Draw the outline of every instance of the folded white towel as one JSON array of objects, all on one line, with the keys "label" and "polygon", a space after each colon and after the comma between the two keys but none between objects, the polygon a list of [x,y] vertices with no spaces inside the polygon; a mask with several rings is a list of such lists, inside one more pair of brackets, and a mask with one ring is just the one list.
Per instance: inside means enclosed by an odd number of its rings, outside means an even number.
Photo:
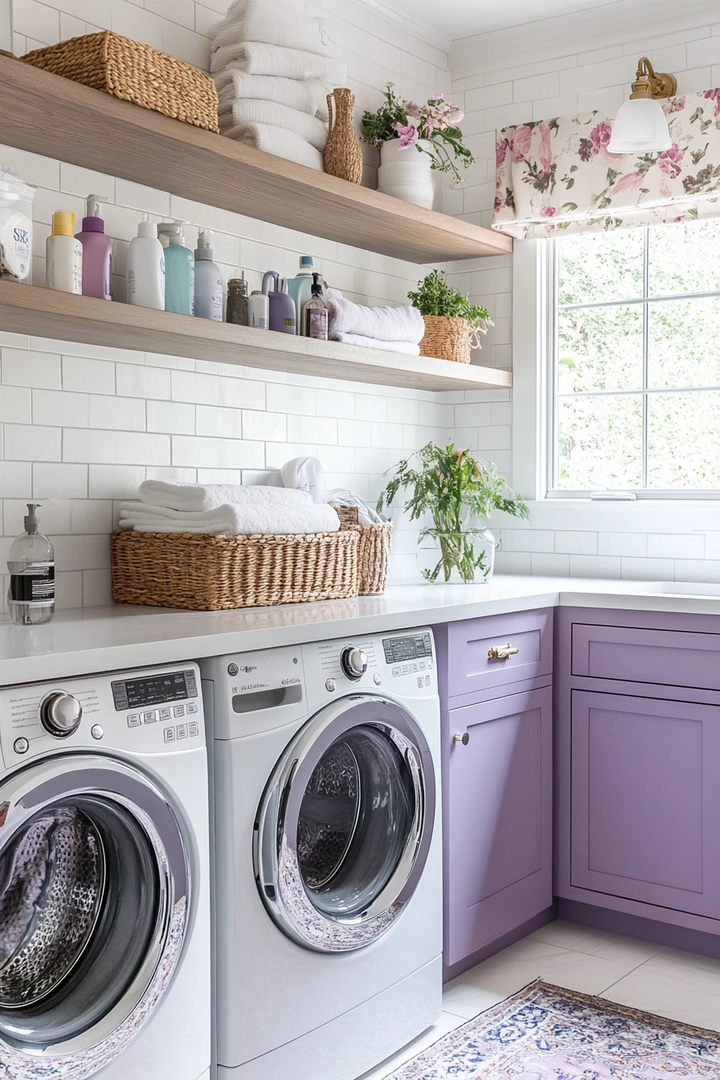
[{"label": "folded white towel", "polygon": [[330,39],[327,25],[324,20],[309,16],[281,0],[236,0],[231,4],[225,19],[211,28],[210,33],[213,48],[245,41],[256,41],[303,50],[327,56],[330,48]]},{"label": "folded white towel", "polygon": [[326,487],[323,468],[321,462],[316,457],[300,457],[287,461],[281,468],[282,481],[286,489],[300,489],[305,495],[309,494],[315,503],[321,504],[325,502]]},{"label": "folded white towel", "polygon": [[200,512],[181,511],[159,506],[152,506],[139,502],[120,503],[119,528],[145,532],[180,533],[207,533],[229,535],[283,534],[331,532],[337,531],[340,525],[338,517],[333,508],[326,504],[315,504],[309,501],[300,503],[281,505],[250,505],[226,504]]},{"label": "folded white towel", "polygon": [[231,66],[214,76],[221,106],[242,99],[251,99],[273,101],[327,121],[328,116],[326,98],[328,87],[320,80],[299,80],[283,78],[278,76],[252,75]]},{"label": "folded white towel", "polygon": [[414,342],[404,341],[387,341],[356,334],[338,332],[331,329],[328,336],[330,340],[362,347],[416,356],[420,355],[420,346]]},{"label": "folded white towel", "polygon": [[266,100],[245,99],[234,101],[231,106],[222,105],[219,109],[218,114],[221,132],[249,123],[261,125],[268,125],[289,130],[320,151],[324,151],[328,137],[328,129],[326,124],[318,118],[290,107]]},{"label": "folded white towel", "polygon": [[187,484],[158,480],[146,480],[140,484],[138,495],[140,502],[148,506],[168,508],[176,511],[195,512],[207,511],[226,504],[234,504],[242,506],[276,506],[283,507],[295,504],[307,505],[311,500],[306,492],[289,492],[280,486],[224,484]]},{"label": "folded white towel", "polygon": [[289,129],[266,125],[246,123],[223,131],[223,135],[267,153],[296,163],[321,172],[324,171],[323,154]]},{"label": "folded white towel", "polygon": [[336,340],[335,334],[352,334],[387,342],[392,341],[419,344],[425,332],[424,322],[421,314],[417,309],[408,305],[396,307],[369,307],[356,304],[332,291],[328,297],[331,337]]},{"label": "folded white towel", "polygon": [[346,65],[337,60],[294,48],[286,48],[255,41],[246,41],[241,44],[222,46],[211,54],[210,69],[213,76],[231,65],[250,74],[282,77],[299,80],[319,80],[334,87],[341,86],[346,82]]}]

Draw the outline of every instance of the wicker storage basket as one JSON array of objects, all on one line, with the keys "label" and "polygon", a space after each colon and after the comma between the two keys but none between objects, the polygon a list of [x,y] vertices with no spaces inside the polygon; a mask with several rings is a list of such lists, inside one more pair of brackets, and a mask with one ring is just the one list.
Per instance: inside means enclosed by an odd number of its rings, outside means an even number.
[{"label": "wicker storage basket", "polygon": [[211,78],[188,64],[145,45],[108,31],[69,39],[49,47],[33,50],[20,58],[24,62],[165,115],[214,132],[218,131],[218,99],[216,87]]},{"label": "wicker storage basket", "polygon": [[469,364],[471,360],[471,341],[468,321],[463,317],[423,316],[425,327],[425,333],[420,345],[420,351],[423,356],[436,357],[456,362]]},{"label": "wicker storage basket", "polygon": [[359,532],[358,563],[358,585],[359,595],[367,595],[384,593],[387,583],[390,550],[393,526],[389,523],[366,526],[358,526],[358,511],[356,507],[341,506],[336,508],[343,529],[355,526]]},{"label": "wicker storage basket", "polygon": [[360,529],[351,528],[332,533],[238,536],[203,534],[161,534],[122,530],[112,533],[111,540],[112,594],[116,602],[209,611],[343,598],[358,595],[358,544]]}]

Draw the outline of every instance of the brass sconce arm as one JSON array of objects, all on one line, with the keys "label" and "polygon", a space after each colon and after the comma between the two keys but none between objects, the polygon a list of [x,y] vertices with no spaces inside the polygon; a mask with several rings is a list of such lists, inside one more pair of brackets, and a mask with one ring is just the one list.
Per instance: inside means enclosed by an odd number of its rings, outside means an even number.
[{"label": "brass sconce arm", "polygon": [[646,57],[642,57],[638,62],[636,78],[632,85],[632,92],[629,100],[644,98],[660,99],[669,97],[676,93],[677,87],[677,81],[673,75],[655,72],[650,62]]}]

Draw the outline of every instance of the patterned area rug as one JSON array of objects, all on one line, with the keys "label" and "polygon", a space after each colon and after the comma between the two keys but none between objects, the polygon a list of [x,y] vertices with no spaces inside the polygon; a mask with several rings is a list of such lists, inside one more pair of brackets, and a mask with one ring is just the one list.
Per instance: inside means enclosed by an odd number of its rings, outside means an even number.
[{"label": "patterned area rug", "polygon": [[679,1078],[720,1079],[720,1034],[682,1024],[538,981],[459,1027],[392,1074],[386,1080],[584,1080],[675,1080]]}]

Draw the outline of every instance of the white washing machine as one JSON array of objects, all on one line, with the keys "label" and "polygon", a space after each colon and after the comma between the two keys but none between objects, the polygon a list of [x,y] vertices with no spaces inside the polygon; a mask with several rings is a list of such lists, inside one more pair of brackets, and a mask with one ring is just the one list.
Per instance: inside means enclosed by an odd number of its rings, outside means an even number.
[{"label": "white washing machine", "polygon": [[440,718],[432,633],[422,630],[225,656],[201,663],[206,712],[213,732],[211,755],[215,813],[215,1061],[219,1080],[353,1080],[405,1045],[435,1021],[441,1012],[442,888],[440,810]]},{"label": "white washing machine", "polygon": [[187,664],[0,688],[0,1073],[5,1080],[129,1080],[200,1080],[210,1069],[210,975],[209,812],[206,747],[198,668]]}]

